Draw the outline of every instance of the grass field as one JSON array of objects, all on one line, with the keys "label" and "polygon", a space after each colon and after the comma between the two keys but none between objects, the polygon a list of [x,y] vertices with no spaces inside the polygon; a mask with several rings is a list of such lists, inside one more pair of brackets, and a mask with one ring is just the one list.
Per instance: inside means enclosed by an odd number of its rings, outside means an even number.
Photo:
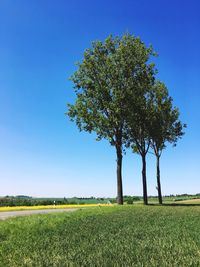
[{"label": "grass field", "polygon": [[36,215],[25,217],[21,217],[0,221],[0,266],[4,267],[27,266],[58,266],[62,267],[67,266],[132,266],[160,267],[175,266],[185,267],[194,266],[200,266],[200,207],[177,206],[173,207],[167,206],[162,207],[156,206],[152,206],[146,207],[138,205],[118,207],[100,207],[84,209],[69,213],[42,215]]}]

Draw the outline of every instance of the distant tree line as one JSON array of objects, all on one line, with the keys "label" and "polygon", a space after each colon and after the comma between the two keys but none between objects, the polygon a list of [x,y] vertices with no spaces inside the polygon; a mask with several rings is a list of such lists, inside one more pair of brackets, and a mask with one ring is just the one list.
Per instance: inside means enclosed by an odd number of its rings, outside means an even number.
[{"label": "distant tree line", "polygon": [[111,198],[100,198],[90,197],[82,198],[78,197],[68,198],[42,198],[34,198],[27,196],[6,196],[4,197],[0,197],[0,206],[33,206],[48,205],[52,205],[71,204],[77,204],[102,203],[106,203],[111,200],[113,202],[117,201],[116,200]]},{"label": "distant tree line", "polygon": [[[110,197],[106,198],[100,197],[87,197],[57,198],[34,198],[27,196],[20,197],[18,196],[6,196],[4,197],[0,197],[0,207],[11,206],[29,206],[50,205],[71,204],[88,204],[109,203],[116,203],[118,199]],[[188,194],[166,195],[164,197],[165,200],[176,201],[186,200],[191,199],[199,199],[200,197],[200,193],[196,194],[192,194],[194,195]],[[128,204],[133,204],[139,201],[142,201],[142,196],[136,196],[124,195],[123,197],[123,201]],[[155,196],[150,196],[148,197],[153,200],[157,197]]]},{"label": "distant tree line", "polygon": [[68,109],[66,113],[72,121],[75,121],[79,129],[90,133],[95,132],[97,136],[97,140],[106,139],[115,148],[117,161],[117,204],[123,204],[122,165],[123,156],[126,149],[130,149],[141,156],[142,168],[143,200],[146,205],[148,205],[146,163],[146,157],[149,152],[154,153],[156,160],[156,177],[159,203],[162,204],[161,180],[160,175],[160,162],[161,154],[168,144],[176,146],[178,139],[183,136],[186,125],[180,121],[178,108],[174,106],[172,97],[170,96],[166,85],[162,82],[156,79],[157,70],[151,58],[157,56],[152,46],[147,47],[139,38],[126,33],[121,37],[115,37],[109,36],[104,42],[98,41],[93,42],[91,48],[85,50],[82,62],[78,64],[78,68],[71,77],[74,84],[74,89],[76,96],[75,104],[68,104]]},{"label": "distant tree line", "polygon": [[52,199],[33,199],[29,197],[3,197],[1,198],[0,199],[0,206],[31,206],[48,205],[54,205],[55,203],[58,204],[69,204],[67,200],[63,199],[64,200],[56,200],[56,202]]}]

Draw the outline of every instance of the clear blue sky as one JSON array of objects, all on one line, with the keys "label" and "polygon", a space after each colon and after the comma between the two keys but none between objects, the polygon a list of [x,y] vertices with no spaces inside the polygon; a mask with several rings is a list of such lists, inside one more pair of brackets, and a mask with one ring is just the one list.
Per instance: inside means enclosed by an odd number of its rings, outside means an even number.
[{"label": "clear blue sky", "polygon": [[[161,170],[163,194],[178,193],[195,193],[200,192],[200,177],[199,173],[200,157],[199,153],[200,111],[199,107],[200,89],[200,4],[198,0],[170,0],[166,1],[154,0],[133,0],[125,1],[63,0],[0,0],[0,195],[13,195],[22,194],[34,196],[116,196],[116,172],[115,151],[106,141],[96,142],[95,135],[79,132],[74,124],[65,117],[66,103],[74,100],[72,85],[67,79],[75,70],[74,62],[82,59],[84,49],[90,46],[91,42],[98,39],[103,40],[111,33],[118,36],[128,31],[135,35],[139,35],[147,45],[152,44],[159,55],[155,62],[159,71],[158,77],[167,85],[176,105],[180,108],[182,121],[188,124],[186,134],[176,148],[167,148],[161,159],[162,168]],[[128,152],[124,159],[123,179],[124,183],[124,194],[142,195],[141,172],[141,161],[139,156]],[[150,155],[148,159],[148,194],[156,194],[155,163],[154,157]]]}]

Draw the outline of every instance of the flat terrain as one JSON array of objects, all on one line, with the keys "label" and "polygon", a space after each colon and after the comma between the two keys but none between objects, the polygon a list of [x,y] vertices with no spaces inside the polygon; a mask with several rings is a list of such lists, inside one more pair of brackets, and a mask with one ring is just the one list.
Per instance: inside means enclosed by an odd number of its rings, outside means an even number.
[{"label": "flat terrain", "polygon": [[176,204],[180,203],[185,204],[199,204],[200,206],[200,199],[188,199],[190,200],[177,201]]},{"label": "flat terrain", "polygon": [[164,206],[162,207],[154,205],[146,207],[137,205],[119,207],[102,207],[81,209],[75,212],[56,213],[12,218],[0,222],[0,267],[33,266],[41,267],[52,266],[59,267],[75,266],[108,267],[112,266],[157,267],[179,267],[200,266],[200,206]]},{"label": "flat terrain", "polygon": [[42,214],[58,212],[69,212],[77,210],[75,209],[68,209],[64,208],[66,209],[49,209],[41,210],[43,209],[38,210],[34,210],[18,211],[12,211],[0,212],[0,220],[2,220],[12,217],[20,216],[24,216],[36,214]]}]

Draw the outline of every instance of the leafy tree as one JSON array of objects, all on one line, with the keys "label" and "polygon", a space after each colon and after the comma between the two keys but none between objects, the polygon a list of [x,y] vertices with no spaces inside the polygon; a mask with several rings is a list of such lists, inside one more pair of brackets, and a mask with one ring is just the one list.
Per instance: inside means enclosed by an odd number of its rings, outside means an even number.
[{"label": "leafy tree", "polygon": [[176,146],[178,139],[182,137],[184,133],[183,131],[186,125],[182,123],[179,119],[179,111],[177,107],[173,107],[173,99],[169,96],[168,91],[165,85],[161,81],[157,81],[154,86],[153,91],[154,96],[152,116],[151,124],[151,146],[153,150],[156,157],[157,173],[157,186],[159,203],[162,204],[161,182],[160,181],[160,159],[162,152],[166,147],[166,143],[170,143]]},{"label": "leafy tree", "polygon": [[138,96],[143,93],[142,89],[148,84],[153,74],[154,65],[148,62],[150,57],[154,55],[152,47],[146,47],[140,38],[127,34],[121,37],[115,37],[109,36],[104,42],[98,41],[92,43],[92,48],[86,49],[82,63],[78,63],[78,68],[71,78],[74,83],[74,87],[76,95],[76,99],[75,104],[69,104],[67,113],[70,118],[75,121],[79,129],[90,132],[96,132],[98,141],[104,138],[108,140],[111,145],[115,147],[117,158],[117,200],[118,204],[123,204],[122,171],[122,160],[124,147],[127,141],[126,120],[128,113],[128,102],[133,101],[130,103],[134,106],[137,101]]},{"label": "leafy tree", "polygon": [[137,98],[137,104],[129,106],[129,114],[127,118],[127,133],[128,139],[127,146],[131,148],[133,152],[141,155],[142,161],[142,173],[143,193],[143,201],[146,206],[148,203],[147,188],[146,165],[146,156],[149,150],[150,146],[151,139],[150,135],[151,131],[151,127],[152,105],[152,92],[153,78],[148,86],[144,88],[143,95]]}]

